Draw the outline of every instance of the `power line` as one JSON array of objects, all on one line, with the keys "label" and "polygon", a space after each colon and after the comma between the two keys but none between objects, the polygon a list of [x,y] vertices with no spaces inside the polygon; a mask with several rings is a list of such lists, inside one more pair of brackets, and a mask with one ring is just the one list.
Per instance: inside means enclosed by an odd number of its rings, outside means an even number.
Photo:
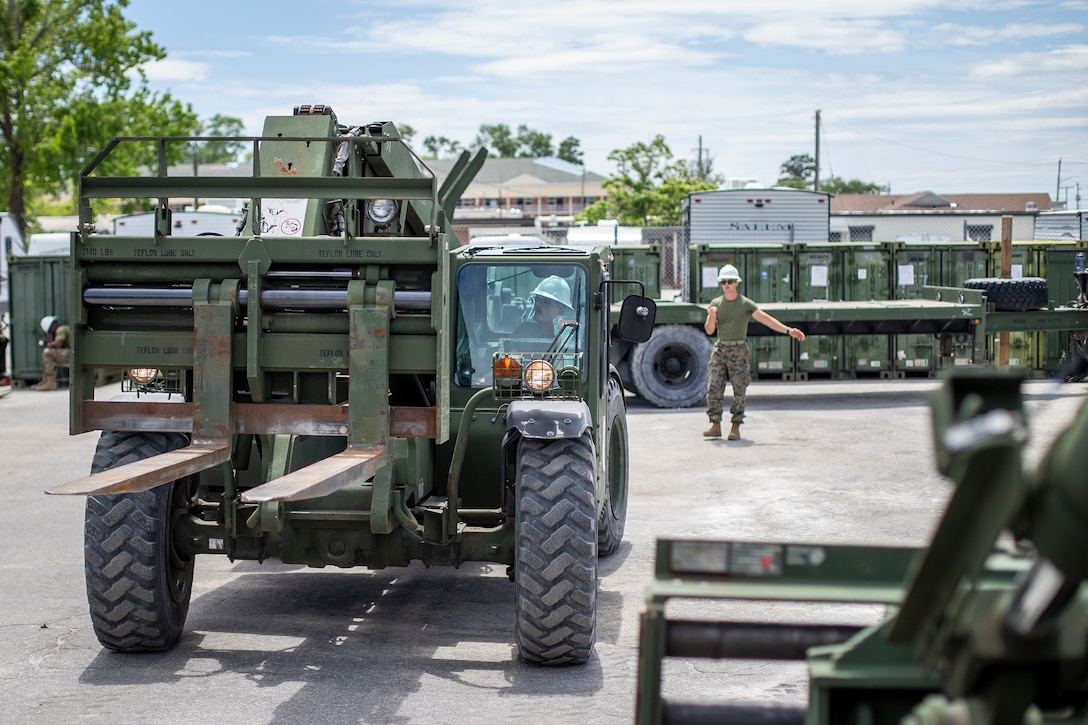
[{"label": "power line", "polygon": [[[821,137],[821,144],[823,148],[823,152],[827,159],[827,165],[829,172],[829,178],[834,177],[835,176],[829,153],[826,131]],[[826,128],[826,122],[821,117],[821,124]]]},{"label": "power line", "polygon": [[894,145],[943,157],[960,159],[983,163],[1016,166],[1039,166],[1052,165],[1053,161],[1019,162],[1011,162],[1004,160],[982,159],[975,157],[953,154],[904,143],[848,127],[841,124],[836,123],[832,125],[854,133]]}]

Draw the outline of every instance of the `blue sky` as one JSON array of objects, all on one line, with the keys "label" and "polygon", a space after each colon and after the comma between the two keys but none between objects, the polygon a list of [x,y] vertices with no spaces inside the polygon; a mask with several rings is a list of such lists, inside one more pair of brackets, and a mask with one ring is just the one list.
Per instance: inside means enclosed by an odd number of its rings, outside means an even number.
[{"label": "blue sky", "polygon": [[168,58],[145,68],[153,90],[172,92],[204,118],[220,113],[243,119],[248,133],[259,133],[264,116],[288,113],[298,103],[328,103],[344,124],[387,119],[413,125],[417,143],[430,134],[472,143],[480,124],[526,125],[560,140],[572,135],[580,140],[588,169],[607,175],[615,170],[608,153],[662,133],[676,157],[695,158],[700,136],[718,174],[774,183],[781,163],[794,154],[815,153],[815,109],[821,109],[821,173],[891,185],[892,193],[1048,192],[1088,198],[1088,0],[764,0],[756,3],[733,0],[554,0],[532,3],[503,0],[306,0],[188,0],[184,3],[132,0],[125,14],[167,50]]}]

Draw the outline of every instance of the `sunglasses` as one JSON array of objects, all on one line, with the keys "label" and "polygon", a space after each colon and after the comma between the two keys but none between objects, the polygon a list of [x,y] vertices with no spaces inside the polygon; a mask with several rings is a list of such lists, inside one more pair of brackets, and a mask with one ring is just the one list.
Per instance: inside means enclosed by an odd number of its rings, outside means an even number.
[{"label": "sunglasses", "polygon": [[733,284],[737,284],[737,280],[722,280],[721,279],[720,284],[726,285]]}]

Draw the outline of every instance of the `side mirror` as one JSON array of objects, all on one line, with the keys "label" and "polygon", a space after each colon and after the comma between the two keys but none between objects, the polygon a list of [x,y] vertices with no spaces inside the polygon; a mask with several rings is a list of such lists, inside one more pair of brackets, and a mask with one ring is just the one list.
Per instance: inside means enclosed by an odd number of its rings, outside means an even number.
[{"label": "side mirror", "polygon": [[656,313],[656,303],[652,298],[637,295],[630,295],[623,300],[616,328],[617,335],[622,339],[634,343],[642,343],[647,341],[652,334]]}]

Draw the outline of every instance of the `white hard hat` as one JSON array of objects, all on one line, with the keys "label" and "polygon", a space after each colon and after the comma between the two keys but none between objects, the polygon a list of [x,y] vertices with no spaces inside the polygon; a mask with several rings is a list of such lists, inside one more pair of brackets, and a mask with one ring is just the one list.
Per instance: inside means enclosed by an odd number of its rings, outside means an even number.
[{"label": "white hard hat", "polygon": [[742,279],[737,268],[731,264],[726,264],[719,269],[718,276],[718,281],[720,282],[726,280],[734,280],[738,282],[742,281]]},{"label": "white hard hat", "polygon": [[540,282],[530,296],[533,298],[545,298],[559,303],[569,310],[573,310],[571,303],[571,295],[569,285],[565,280],[558,276],[552,275]]},{"label": "white hard hat", "polygon": [[46,316],[41,319],[40,324],[41,329],[44,333],[48,333],[52,325],[56,322],[57,318],[54,316]]}]

